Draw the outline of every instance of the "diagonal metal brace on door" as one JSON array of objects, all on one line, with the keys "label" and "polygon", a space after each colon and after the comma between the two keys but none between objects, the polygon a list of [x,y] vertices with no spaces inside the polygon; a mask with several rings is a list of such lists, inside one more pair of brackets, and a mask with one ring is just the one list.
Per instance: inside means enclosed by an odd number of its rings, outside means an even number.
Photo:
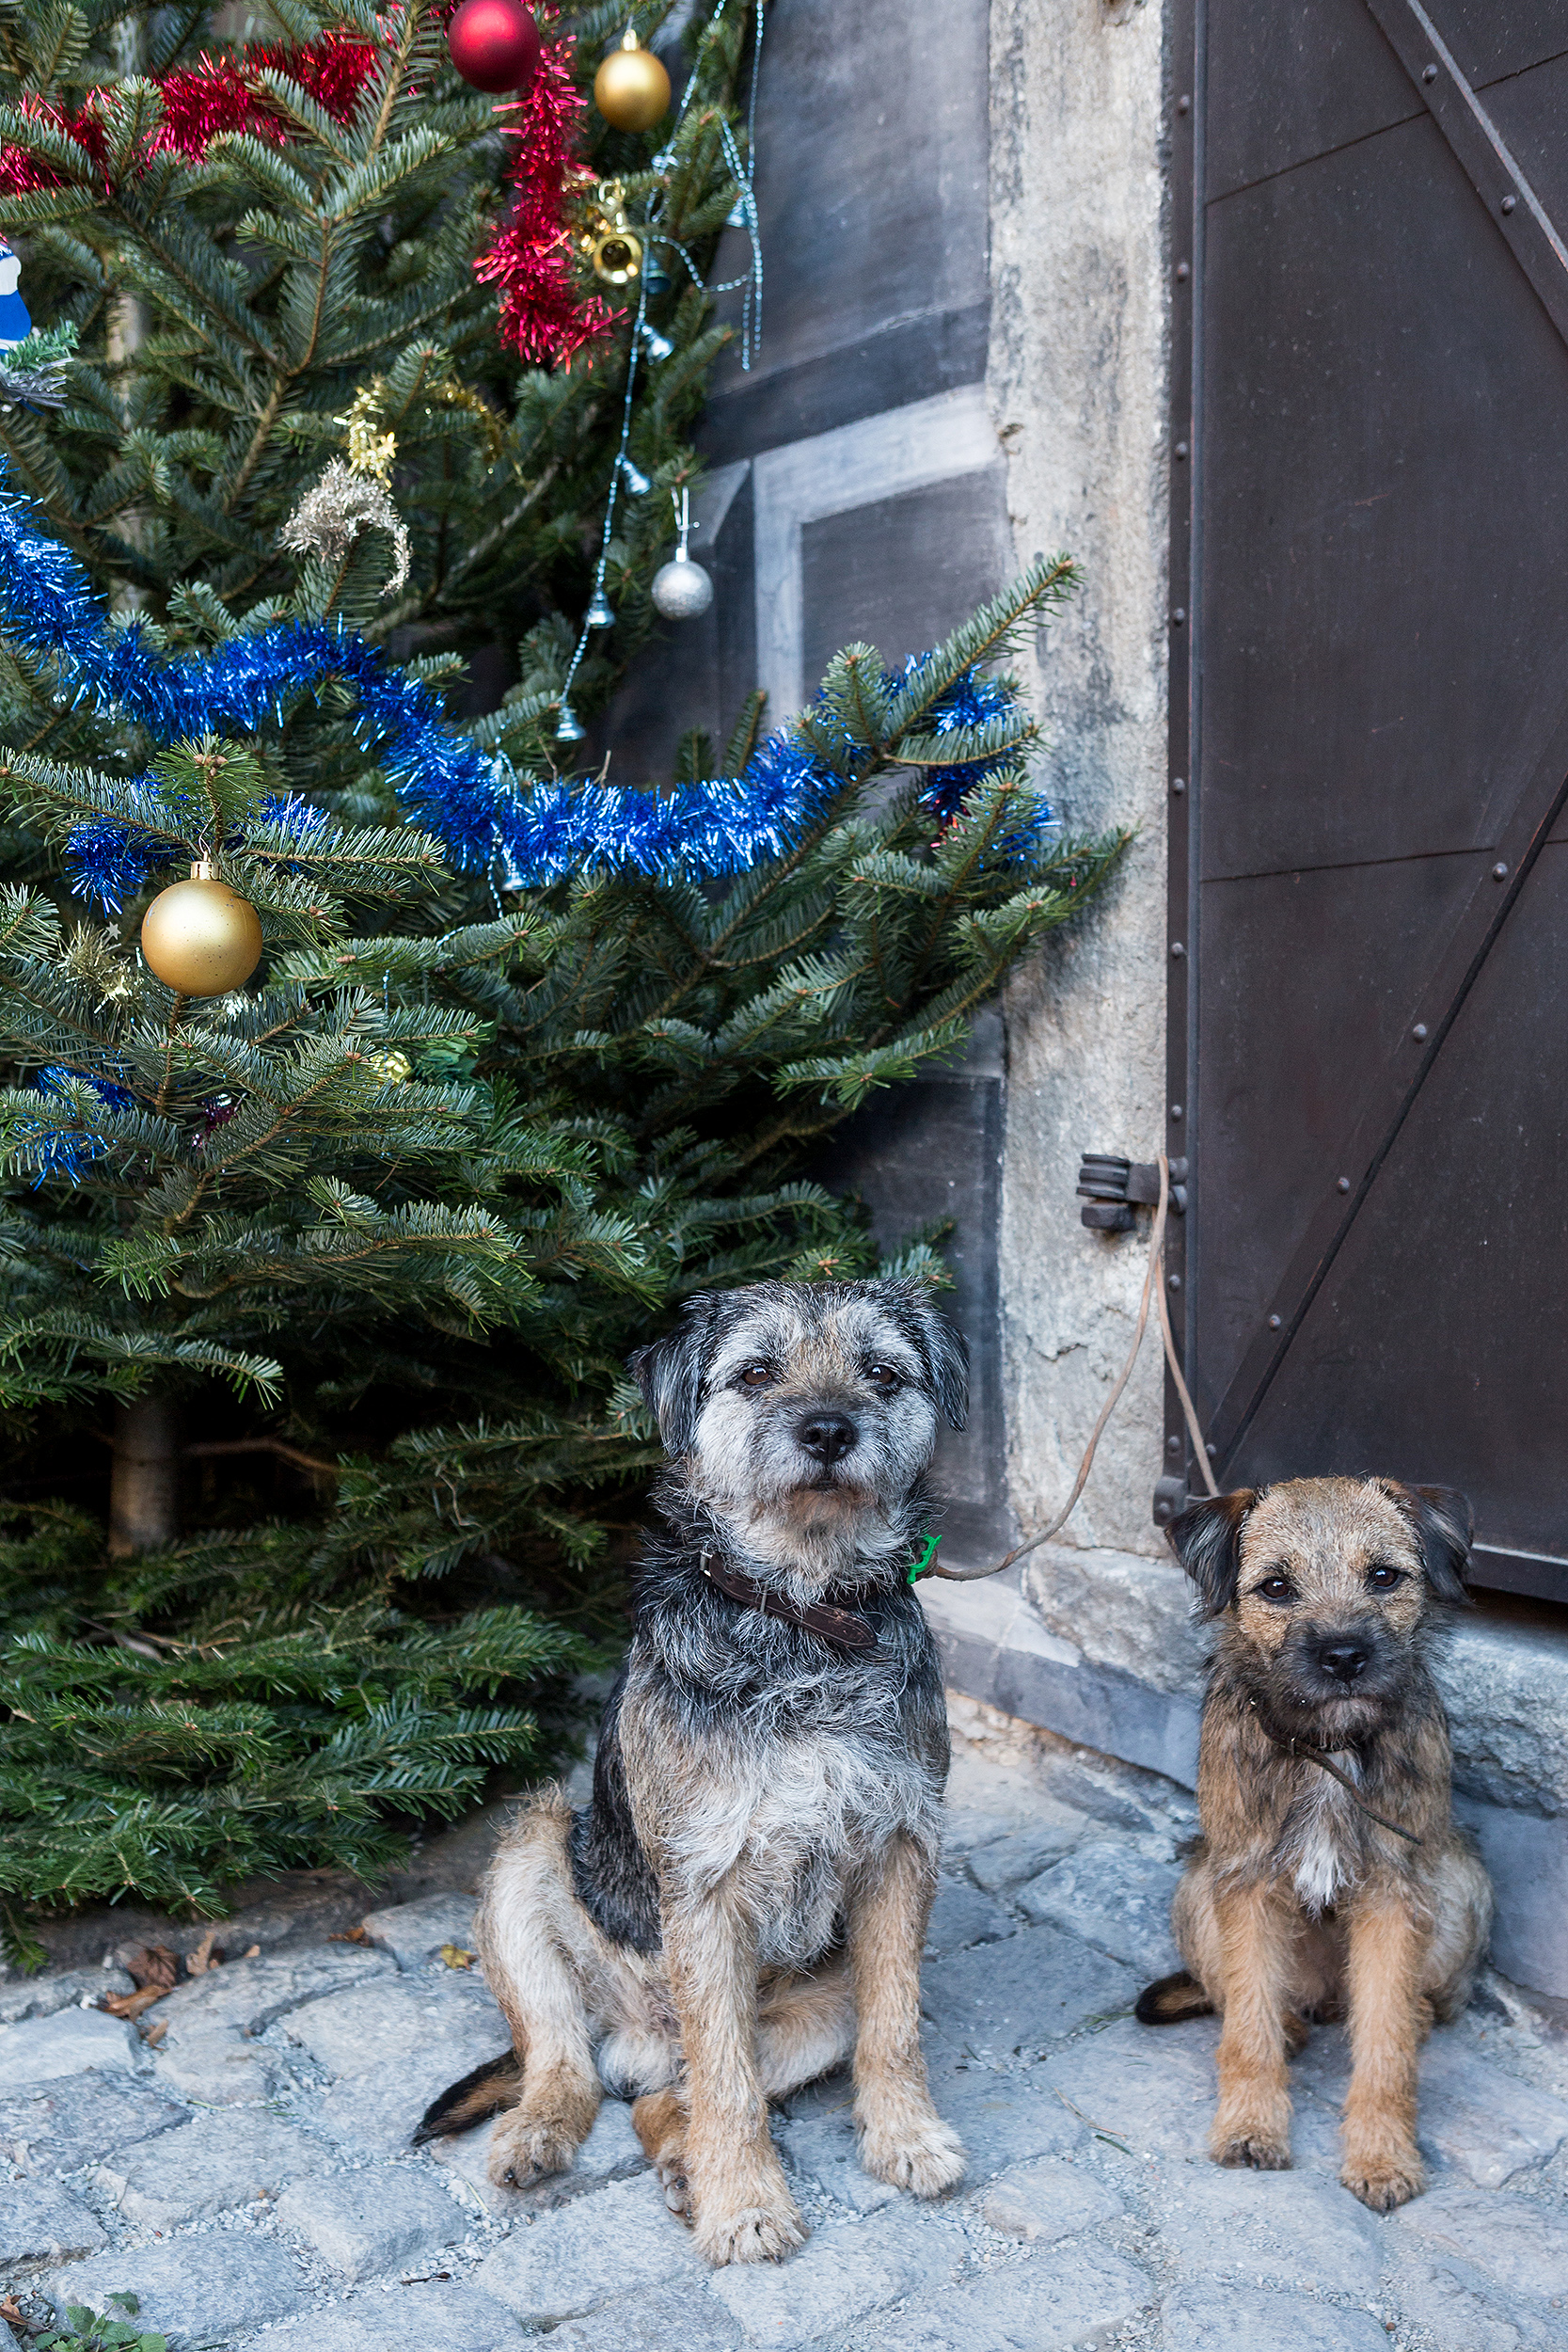
[{"label": "diagonal metal brace on door", "polygon": [[[1347,1175],[1312,1217],[1265,1312],[1264,1322],[1210,1421],[1211,1442],[1223,1472],[1254,1420],[1429,1074],[1541,850],[1568,802],[1568,699],[1485,857],[1478,850],[1478,879],[1435,965],[1416,996],[1402,1041],[1382,1073],[1345,1152]],[[1367,4],[1564,342],[1568,344],[1568,246],[1419,0],[1367,0]]]}]

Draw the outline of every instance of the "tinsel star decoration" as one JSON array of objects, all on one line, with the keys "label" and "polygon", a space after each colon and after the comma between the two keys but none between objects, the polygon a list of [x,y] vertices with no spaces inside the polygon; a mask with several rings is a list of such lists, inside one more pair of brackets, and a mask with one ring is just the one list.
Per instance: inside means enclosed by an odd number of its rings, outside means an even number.
[{"label": "tinsel star decoration", "polygon": [[303,494],[280,532],[281,544],[293,553],[318,555],[329,564],[341,564],[361,529],[373,526],[386,532],[393,541],[396,564],[382,592],[384,597],[397,593],[407,581],[410,565],[410,536],[386,485],[375,476],[335,457],[319,481]]}]

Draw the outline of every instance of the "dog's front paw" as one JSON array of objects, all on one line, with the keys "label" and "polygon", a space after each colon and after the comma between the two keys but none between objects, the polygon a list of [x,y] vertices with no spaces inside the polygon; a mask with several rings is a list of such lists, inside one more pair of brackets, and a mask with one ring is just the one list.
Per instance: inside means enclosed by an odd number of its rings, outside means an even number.
[{"label": "dog's front paw", "polygon": [[1349,2152],[1340,2173],[1340,2181],[1361,2202],[1375,2212],[1390,2212],[1421,2193],[1425,2185],[1424,2169],[1416,2151]]},{"label": "dog's front paw", "polygon": [[571,2169],[582,2136],[571,2121],[557,2117],[529,2117],[515,2110],[498,2121],[493,2131],[487,2164],[490,2178],[497,2185],[522,2188],[540,2179]]},{"label": "dog's front paw", "polygon": [[1291,2169],[1291,2157],[1289,2144],[1257,2133],[1243,2133],[1222,2137],[1217,2135],[1212,2139],[1212,2152],[1216,2162],[1224,2167],[1275,2170]]},{"label": "dog's front paw", "polygon": [[698,2206],[693,2233],[698,2251],[717,2268],[730,2264],[779,2260],[803,2243],[808,2233],[791,2197],[781,2185],[781,2191],[759,2202],[715,2210],[707,2200]]},{"label": "dog's front paw", "polygon": [[922,2199],[933,2199],[962,2183],[967,2169],[967,2154],[956,2132],[937,2116],[933,2108],[922,2115],[868,2123],[863,2129],[860,2152],[862,2166],[870,2175]]}]

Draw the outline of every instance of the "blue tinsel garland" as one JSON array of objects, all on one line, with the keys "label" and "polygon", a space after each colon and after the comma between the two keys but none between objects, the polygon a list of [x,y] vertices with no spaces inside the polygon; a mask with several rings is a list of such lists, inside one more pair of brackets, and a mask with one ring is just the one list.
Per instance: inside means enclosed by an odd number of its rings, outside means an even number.
[{"label": "blue tinsel garland", "polygon": [[[52,659],[71,702],[131,718],[163,746],[234,727],[249,732],[283,719],[290,697],[333,677],[344,680],[356,696],[356,739],[380,744],[380,761],[413,816],[440,836],[460,869],[499,869],[509,888],[555,881],[595,860],[640,868],[731,875],[783,852],[842,787],[846,779],[790,729],[768,738],[738,777],[679,785],[669,791],[518,780],[504,755],[496,758],[444,724],[433,695],[341,622],[289,622],[230,639],[205,653],[170,660],[149,640],[142,622],[109,623],[76,558],[37,529],[30,504],[8,489],[0,464],[0,626],[29,655]],[[68,845],[72,889],[112,906],[181,853],[143,828],[103,815],[76,827]],[[980,724],[1014,707],[999,683],[968,672],[921,718],[924,728],[940,733]],[[944,821],[958,813],[965,792],[1008,765],[1005,757],[929,771],[923,797]],[[1050,825],[1049,812],[1037,803],[1006,852],[1022,853]],[[915,657],[890,684],[907,683],[932,656]]]},{"label": "blue tinsel garland", "polygon": [[[50,1176],[65,1176],[73,1185],[80,1182],[82,1167],[104,1155],[110,1146],[102,1136],[82,1130],[62,1128],[43,1119],[22,1122],[17,1131],[18,1166],[35,1170],[32,1189],[38,1189]],[[37,1090],[46,1097],[61,1097],[70,1084],[87,1085],[107,1107],[119,1111],[135,1107],[135,1095],[115,1081],[91,1075],[62,1065],[44,1065],[37,1074]]]}]

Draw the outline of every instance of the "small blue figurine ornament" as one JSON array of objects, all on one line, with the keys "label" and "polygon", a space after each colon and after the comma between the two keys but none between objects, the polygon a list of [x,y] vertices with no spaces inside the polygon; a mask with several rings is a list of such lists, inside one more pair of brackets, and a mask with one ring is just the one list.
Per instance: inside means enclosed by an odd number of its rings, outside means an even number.
[{"label": "small blue figurine ornament", "polygon": [[14,250],[0,238],[0,351],[12,351],[32,333],[32,321],[19,290],[21,263]]}]

